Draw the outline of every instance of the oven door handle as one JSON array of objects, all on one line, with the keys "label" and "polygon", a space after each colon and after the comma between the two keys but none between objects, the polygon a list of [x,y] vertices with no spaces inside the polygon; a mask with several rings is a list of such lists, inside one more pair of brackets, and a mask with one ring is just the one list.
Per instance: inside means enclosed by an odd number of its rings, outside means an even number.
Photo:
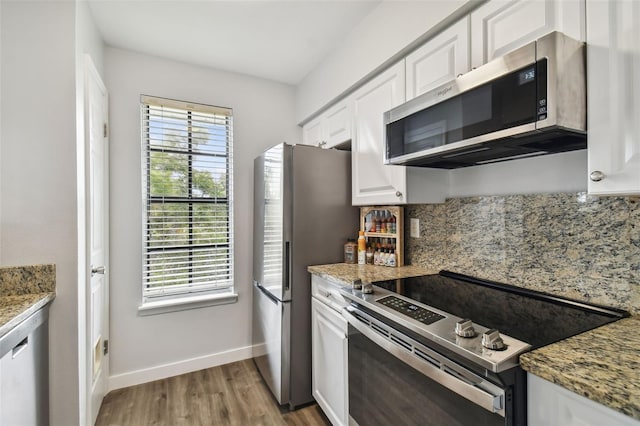
[{"label": "oven door handle", "polygon": [[461,367],[453,362],[447,362],[446,358],[407,336],[399,333],[393,329],[364,312],[352,306],[348,306],[341,312],[348,323],[369,339],[392,355],[441,385],[490,412],[505,416],[504,398],[505,394],[504,390],[469,371],[460,372]]}]

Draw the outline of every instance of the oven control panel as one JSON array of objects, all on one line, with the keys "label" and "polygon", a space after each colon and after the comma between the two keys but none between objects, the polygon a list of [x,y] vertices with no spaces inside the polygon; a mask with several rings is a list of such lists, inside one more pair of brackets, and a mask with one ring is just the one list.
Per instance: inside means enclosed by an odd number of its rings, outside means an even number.
[{"label": "oven control panel", "polygon": [[410,317],[411,318],[427,325],[431,324],[446,317],[419,306],[417,306],[407,301],[394,296],[388,296],[378,300],[377,302],[392,309]]}]

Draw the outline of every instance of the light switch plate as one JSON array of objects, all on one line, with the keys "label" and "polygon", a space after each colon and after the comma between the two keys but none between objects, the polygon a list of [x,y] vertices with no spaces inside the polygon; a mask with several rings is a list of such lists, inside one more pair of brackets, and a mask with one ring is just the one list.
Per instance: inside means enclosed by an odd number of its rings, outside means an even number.
[{"label": "light switch plate", "polygon": [[419,219],[417,218],[410,218],[410,236],[414,238],[419,238],[420,236]]}]

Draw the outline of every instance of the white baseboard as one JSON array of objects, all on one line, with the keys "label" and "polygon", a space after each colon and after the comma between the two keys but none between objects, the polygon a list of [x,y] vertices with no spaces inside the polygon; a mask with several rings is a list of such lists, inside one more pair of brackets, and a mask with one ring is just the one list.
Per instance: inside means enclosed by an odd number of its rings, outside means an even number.
[{"label": "white baseboard", "polygon": [[217,366],[250,358],[252,358],[252,345],[223,352],[180,361],[125,373],[112,376],[108,378],[108,391],[128,387],[187,373]]}]

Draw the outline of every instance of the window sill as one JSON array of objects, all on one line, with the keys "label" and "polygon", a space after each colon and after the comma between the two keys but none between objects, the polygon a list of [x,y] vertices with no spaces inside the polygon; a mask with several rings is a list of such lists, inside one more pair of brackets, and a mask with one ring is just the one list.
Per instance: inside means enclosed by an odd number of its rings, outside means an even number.
[{"label": "window sill", "polygon": [[138,316],[146,316],[199,308],[227,304],[236,303],[238,298],[237,293],[226,293],[222,294],[213,294],[176,298],[147,302],[143,302],[138,308]]}]

